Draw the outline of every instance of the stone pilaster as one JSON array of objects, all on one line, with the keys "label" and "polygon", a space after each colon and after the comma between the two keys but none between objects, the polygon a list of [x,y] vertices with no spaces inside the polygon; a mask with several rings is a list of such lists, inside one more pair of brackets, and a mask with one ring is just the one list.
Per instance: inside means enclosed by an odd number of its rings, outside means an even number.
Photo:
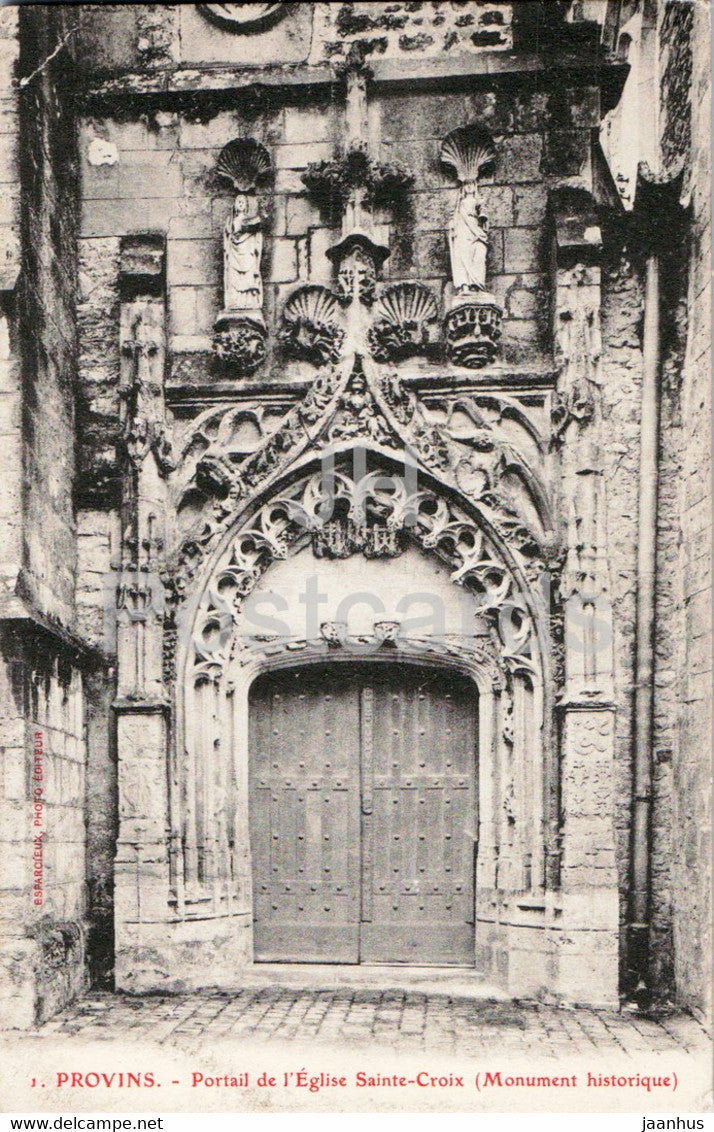
[{"label": "stone pilaster", "polygon": [[123,240],[121,255],[121,368],[123,485],[121,554],[117,591],[117,643],[118,697],[114,705],[117,718],[119,829],[115,867],[116,976],[118,985],[131,985],[136,948],[143,946],[142,925],[165,921],[169,913],[170,882],[167,832],[169,816],[167,783],[168,701],[163,683],[162,656],[164,593],[160,575],[164,549],[164,524],[167,507],[165,477],[171,460],[166,428],[163,386],[165,355],[164,248],[160,238],[134,237]]},{"label": "stone pilaster", "polygon": [[592,198],[584,189],[555,189],[550,200],[553,241],[553,329],[556,358],[560,365],[558,387],[554,396],[552,444],[560,452],[562,503],[566,552],[561,581],[565,638],[565,689],[559,708],[561,715],[560,809],[561,817],[560,917],[553,927],[557,993],[571,1001],[617,1003],[618,973],[618,896],[613,819],[615,713],[613,699],[612,620],[606,547],[604,483],[598,440],[601,423],[600,392],[600,227]]}]

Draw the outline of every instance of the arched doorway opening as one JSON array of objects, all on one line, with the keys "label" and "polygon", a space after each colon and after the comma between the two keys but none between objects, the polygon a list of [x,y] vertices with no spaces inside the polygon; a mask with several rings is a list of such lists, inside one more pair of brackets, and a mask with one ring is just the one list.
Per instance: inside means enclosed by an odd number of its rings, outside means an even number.
[{"label": "arched doorway opening", "polygon": [[475,884],[477,833],[477,693],[474,683],[456,670],[383,661],[369,665],[345,662],[284,669],[257,677],[250,692],[250,838],[252,867],[254,960],[270,962],[371,963],[453,966],[474,966]]}]

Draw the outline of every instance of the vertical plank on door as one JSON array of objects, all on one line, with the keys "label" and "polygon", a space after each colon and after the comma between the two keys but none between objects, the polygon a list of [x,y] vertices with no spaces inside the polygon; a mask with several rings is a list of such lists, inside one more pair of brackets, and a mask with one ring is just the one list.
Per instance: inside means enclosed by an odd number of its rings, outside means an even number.
[{"label": "vertical plank on door", "polygon": [[455,675],[415,669],[391,670],[371,678],[372,693],[371,736],[373,819],[363,830],[363,838],[371,834],[372,844],[363,843],[362,850],[372,861],[371,915],[368,923],[363,916],[360,935],[360,958],[362,962],[450,965],[474,965],[474,869],[473,834],[476,827],[476,694],[471,683]]},{"label": "vertical plank on door", "polygon": [[359,940],[359,746],[360,742],[358,688],[354,679],[336,680],[334,675],[307,669],[274,674],[257,679],[251,694],[250,721],[250,831],[254,889],[254,957],[257,961],[357,963]]}]

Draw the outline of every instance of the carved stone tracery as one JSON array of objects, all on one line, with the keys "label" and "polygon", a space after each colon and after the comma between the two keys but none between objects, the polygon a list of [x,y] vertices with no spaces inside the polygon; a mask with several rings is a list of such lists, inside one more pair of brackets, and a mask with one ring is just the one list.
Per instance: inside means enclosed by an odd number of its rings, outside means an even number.
[{"label": "carved stone tracery", "polygon": [[[416,469],[415,460],[484,508],[492,524],[523,556],[529,571],[538,573],[541,550],[554,535],[535,534],[519,511],[510,489],[500,485],[502,477],[516,473],[547,531],[547,498],[539,473],[530,467],[497,426],[500,416],[526,422],[521,410],[493,394],[461,396],[449,412],[431,413],[394,374],[375,375],[359,361],[351,372],[324,371],[311,386],[304,399],[288,411],[279,427],[266,436],[253,452],[233,451],[230,441],[236,408],[225,409],[226,425],[213,423],[217,440],[203,449],[190,483],[183,479],[182,491],[190,496],[194,482],[215,498],[205,506],[199,523],[188,533],[174,560],[171,587],[179,600],[218,537],[230,524],[240,502],[274,480],[307,450],[359,441],[392,452],[402,466],[405,459]],[[450,422],[454,411],[471,423],[467,431],[462,422],[456,431]],[[183,450],[190,450],[193,442],[187,438]]]},{"label": "carved stone tracery", "polygon": [[434,554],[450,566],[452,580],[468,589],[475,599],[476,611],[497,623],[502,616],[507,616],[507,634],[503,644],[503,661],[517,671],[531,671],[535,662],[533,616],[520,592],[511,567],[504,561],[483,528],[450,501],[429,488],[409,494],[404,480],[373,471],[356,481],[343,471],[326,478],[319,472],[302,479],[287,492],[266,503],[246,527],[233,536],[220,565],[214,570],[200,608],[193,636],[196,676],[215,678],[228,657],[233,624],[240,622],[241,604],[274,560],[285,559],[308,541],[317,557],[345,557],[358,552],[370,557],[401,555],[410,540]]}]

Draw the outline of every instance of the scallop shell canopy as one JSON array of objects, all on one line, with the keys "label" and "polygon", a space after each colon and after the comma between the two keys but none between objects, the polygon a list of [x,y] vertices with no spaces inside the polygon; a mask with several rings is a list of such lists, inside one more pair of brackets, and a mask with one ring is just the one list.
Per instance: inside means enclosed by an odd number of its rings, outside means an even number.
[{"label": "scallop shell canopy", "polygon": [[290,326],[303,320],[318,325],[329,325],[335,321],[339,308],[336,300],[329,291],[318,285],[310,285],[302,288],[290,297],[284,306],[283,317]]},{"label": "scallop shell canopy", "polygon": [[420,324],[435,320],[439,314],[434,297],[429,289],[419,283],[401,283],[393,286],[384,291],[378,302],[376,313],[379,319],[395,325]]},{"label": "scallop shell canopy", "polygon": [[442,163],[453,168],[460,183],[470,183],[478,181],[480,174],[495,163],[496,153],[492,138],[484,128],[476,125],[458,127],[446,137],[441,145],[440,158]]},{"label": "scallop shell canopy", "polygon": [[230,182],[237,192],[247,192],[256,187],[257,182],[271,173],[271,161],[268,152],[262,144],[251,138],[246,139],[236,139],[228,143],[221,152],[216,167],[217,174]]}]

